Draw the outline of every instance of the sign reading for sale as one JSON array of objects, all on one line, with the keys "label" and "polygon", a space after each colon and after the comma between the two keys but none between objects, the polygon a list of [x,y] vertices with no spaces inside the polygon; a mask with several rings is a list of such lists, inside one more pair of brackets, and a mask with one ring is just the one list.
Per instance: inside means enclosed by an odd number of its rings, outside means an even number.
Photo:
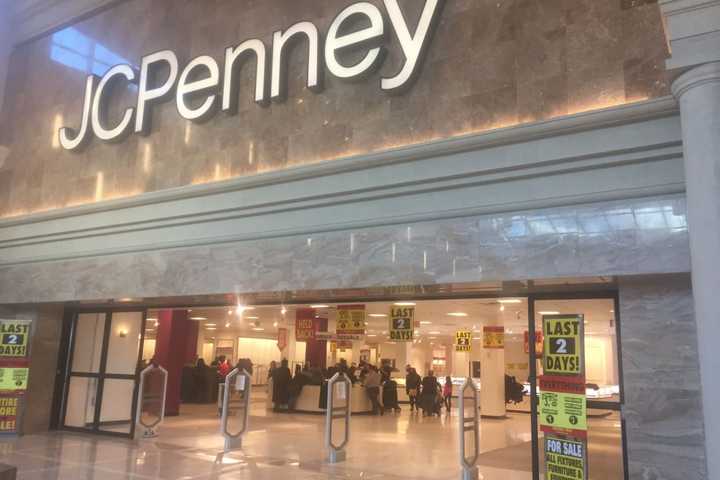
[{"label": "sign reading for sale", "polygon": [[545,340],[544,357],[544,374],[549,375],[584,375],[584,354],[583,335],[584,319],[583,315],[552,315],[543,317],[543,332]]},{"label": "sign reading for sale", "polygon": [[472,343],[472,331],[458,331],[456,334],[456,341],[455,346],[456,352],[470,352]]},{"label": "sign reading for sale", "polygon": [[403,341],[408,342],[413,340],[414,336],[414,307],[392,307],[391,310],[389,330],[390,339],[394,341]]},{"label": "sign reading for sale", "polygon": [[342,305],[338,306],[336,332],[339,335],[365,335],[365,305]]},{"label": "sign reading for sale", "polygon": [[26,357],[28,353],[28,342],[31,322],[24,320],[0,320],[0,357]]},{"label": "sign reading for sale", "polygon": [[556,437],[547,435],[543,444],[545,445],[546,480],[583,480],[587,478],[587,451],[585,442]]}]

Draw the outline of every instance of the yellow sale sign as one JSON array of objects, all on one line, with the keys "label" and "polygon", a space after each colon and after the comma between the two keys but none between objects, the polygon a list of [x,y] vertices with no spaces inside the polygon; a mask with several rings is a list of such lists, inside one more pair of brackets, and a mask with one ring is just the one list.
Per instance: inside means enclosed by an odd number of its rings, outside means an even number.
[{"label": "yellow sale sign", "polygon": [[544,352],[543,367],[545,375],[584,375],[584,346],[583,339],[584,319],[583,315],[552,315],[543,317]]}]

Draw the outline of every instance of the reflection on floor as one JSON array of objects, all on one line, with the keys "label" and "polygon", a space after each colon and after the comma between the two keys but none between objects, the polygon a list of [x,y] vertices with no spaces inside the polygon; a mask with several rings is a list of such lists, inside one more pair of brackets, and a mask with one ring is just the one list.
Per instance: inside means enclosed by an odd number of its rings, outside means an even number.
[{"label": "reflection on floor", "polygon": [[[353,418],[351,441],[346,462],[333,466],[326,464],[323,443],[323,416],[276,414],[266,411],[264,399],[258,398],[253,401],[250,431],[245,439],[242,451],[222,455],[223,439],[219,433],[219,422],[215,406],[184,406],[181,416],[167,419],[157,439],[137,443],[103,437],[61,433],[27,437],[0,443],[0,462],[19,466],[19,480],[71,480],[160,479],[174,480],[207,479],[344,479],[348,480],[455,479],[460,475],[458,452],[457,416],[424,418],[405,409],[401,414],[381,417],[359,416]],[[505,420],[482,420],[482,437],[481,478],[488,480],[531,480],[529,415],[512,414]],[[621,466],[619,431],[610,419],[590,427],[603,438],[591,451],[593,466],[591,478],[623,478],[609,469]]]}]

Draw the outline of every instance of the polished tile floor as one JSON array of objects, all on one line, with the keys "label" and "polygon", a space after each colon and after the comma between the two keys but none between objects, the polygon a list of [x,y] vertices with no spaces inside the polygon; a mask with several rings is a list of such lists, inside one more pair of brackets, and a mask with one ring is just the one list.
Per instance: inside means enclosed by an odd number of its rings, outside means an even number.
[{"label": "polished tile floor", "polygon": [[[213,406],[187,406],[180,417],[166,419],[157,439],[137,442],[112,438],[66,433],[53,433],[0,442],[0,462],[18,466],[20,480],[95,480],[140,479],[185,480],[196,479],[342,479],[346,480],[455,479],[460,478],[457,420],[455,415],[430,418],[410,414],[407,408],[401,413],[379,417],[358,416],[353,418],[347,462],[336,465],[326,464],[323,443],[323,416],[275,414],[266,411],[263,399],[253,401],[250,430],[241,450],[223,454],[223,439],[219,433],[219,421]],[[488,480],[530,480],[530,449],[529,416],[512,413],[506,420],[482,420],[481,478]],[[612,430],[611,420],[604,420],[595,428]],[[596,478],[620,478],[606,475]]]}]

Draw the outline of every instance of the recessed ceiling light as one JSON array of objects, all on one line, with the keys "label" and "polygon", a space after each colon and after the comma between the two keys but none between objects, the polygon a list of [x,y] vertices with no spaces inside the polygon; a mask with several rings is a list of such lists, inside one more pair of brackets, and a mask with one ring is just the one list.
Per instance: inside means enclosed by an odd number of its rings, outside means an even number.
[{"label": "recessed ceiling light", "polygon": [[397,302],[393,304],[396,306],[414,306],[417,304],[413,302]]},{"label": "recessed ceiling light", "polygon": [[368,314],[369,317],[378,318],[383,318],[388,316],[385,314]]},{"label": "recessed ceiling light", "polygon": [[230,328],[231,325],[228,321],[225,325],[225,328]]},{"label": "recessed ceiling light", "polygon": [[542,315],[558,315],[561,313],[557,311],[542,311],[538,313]]},{"label": "recessed ceiling light", "polygon": [[518,304],[522,303],[522,300],[520,299],[498,299],[498,303],[505,304]]},{"label": "recessed ceiling light", "polygon": [[200,321],[208,320],[207,319],[207,317],[202,317],[199,316],[195,317],[190,317],[191,320]]},{"label": "recessed ceiling light", "polygon": [[433,323],[430,321],[421,321],[420,324],[423,325],[430,325]]},{"label": "recessed ceiling light", "polygon": [[228,315],[231,315],[233,312],[233,310],[231,309],[227,311]]},{"label": "recessed ceiling light", "polygon": [[329,305],[322,304],[319,304],[315,305],[311,305],[310,308],[317,309],[324,309],[329,308]]},{"label": "recessed ceiling light", "polygon": [[276,320],[273,324],[273,327],[277,328],[278,327],[278,323]]},{"label": "recessed ceiling light", "polygon": [[459,317],[467,317],[468,315],[467,313],[461,312],[452,312],[447,314],[448,316]]}]

